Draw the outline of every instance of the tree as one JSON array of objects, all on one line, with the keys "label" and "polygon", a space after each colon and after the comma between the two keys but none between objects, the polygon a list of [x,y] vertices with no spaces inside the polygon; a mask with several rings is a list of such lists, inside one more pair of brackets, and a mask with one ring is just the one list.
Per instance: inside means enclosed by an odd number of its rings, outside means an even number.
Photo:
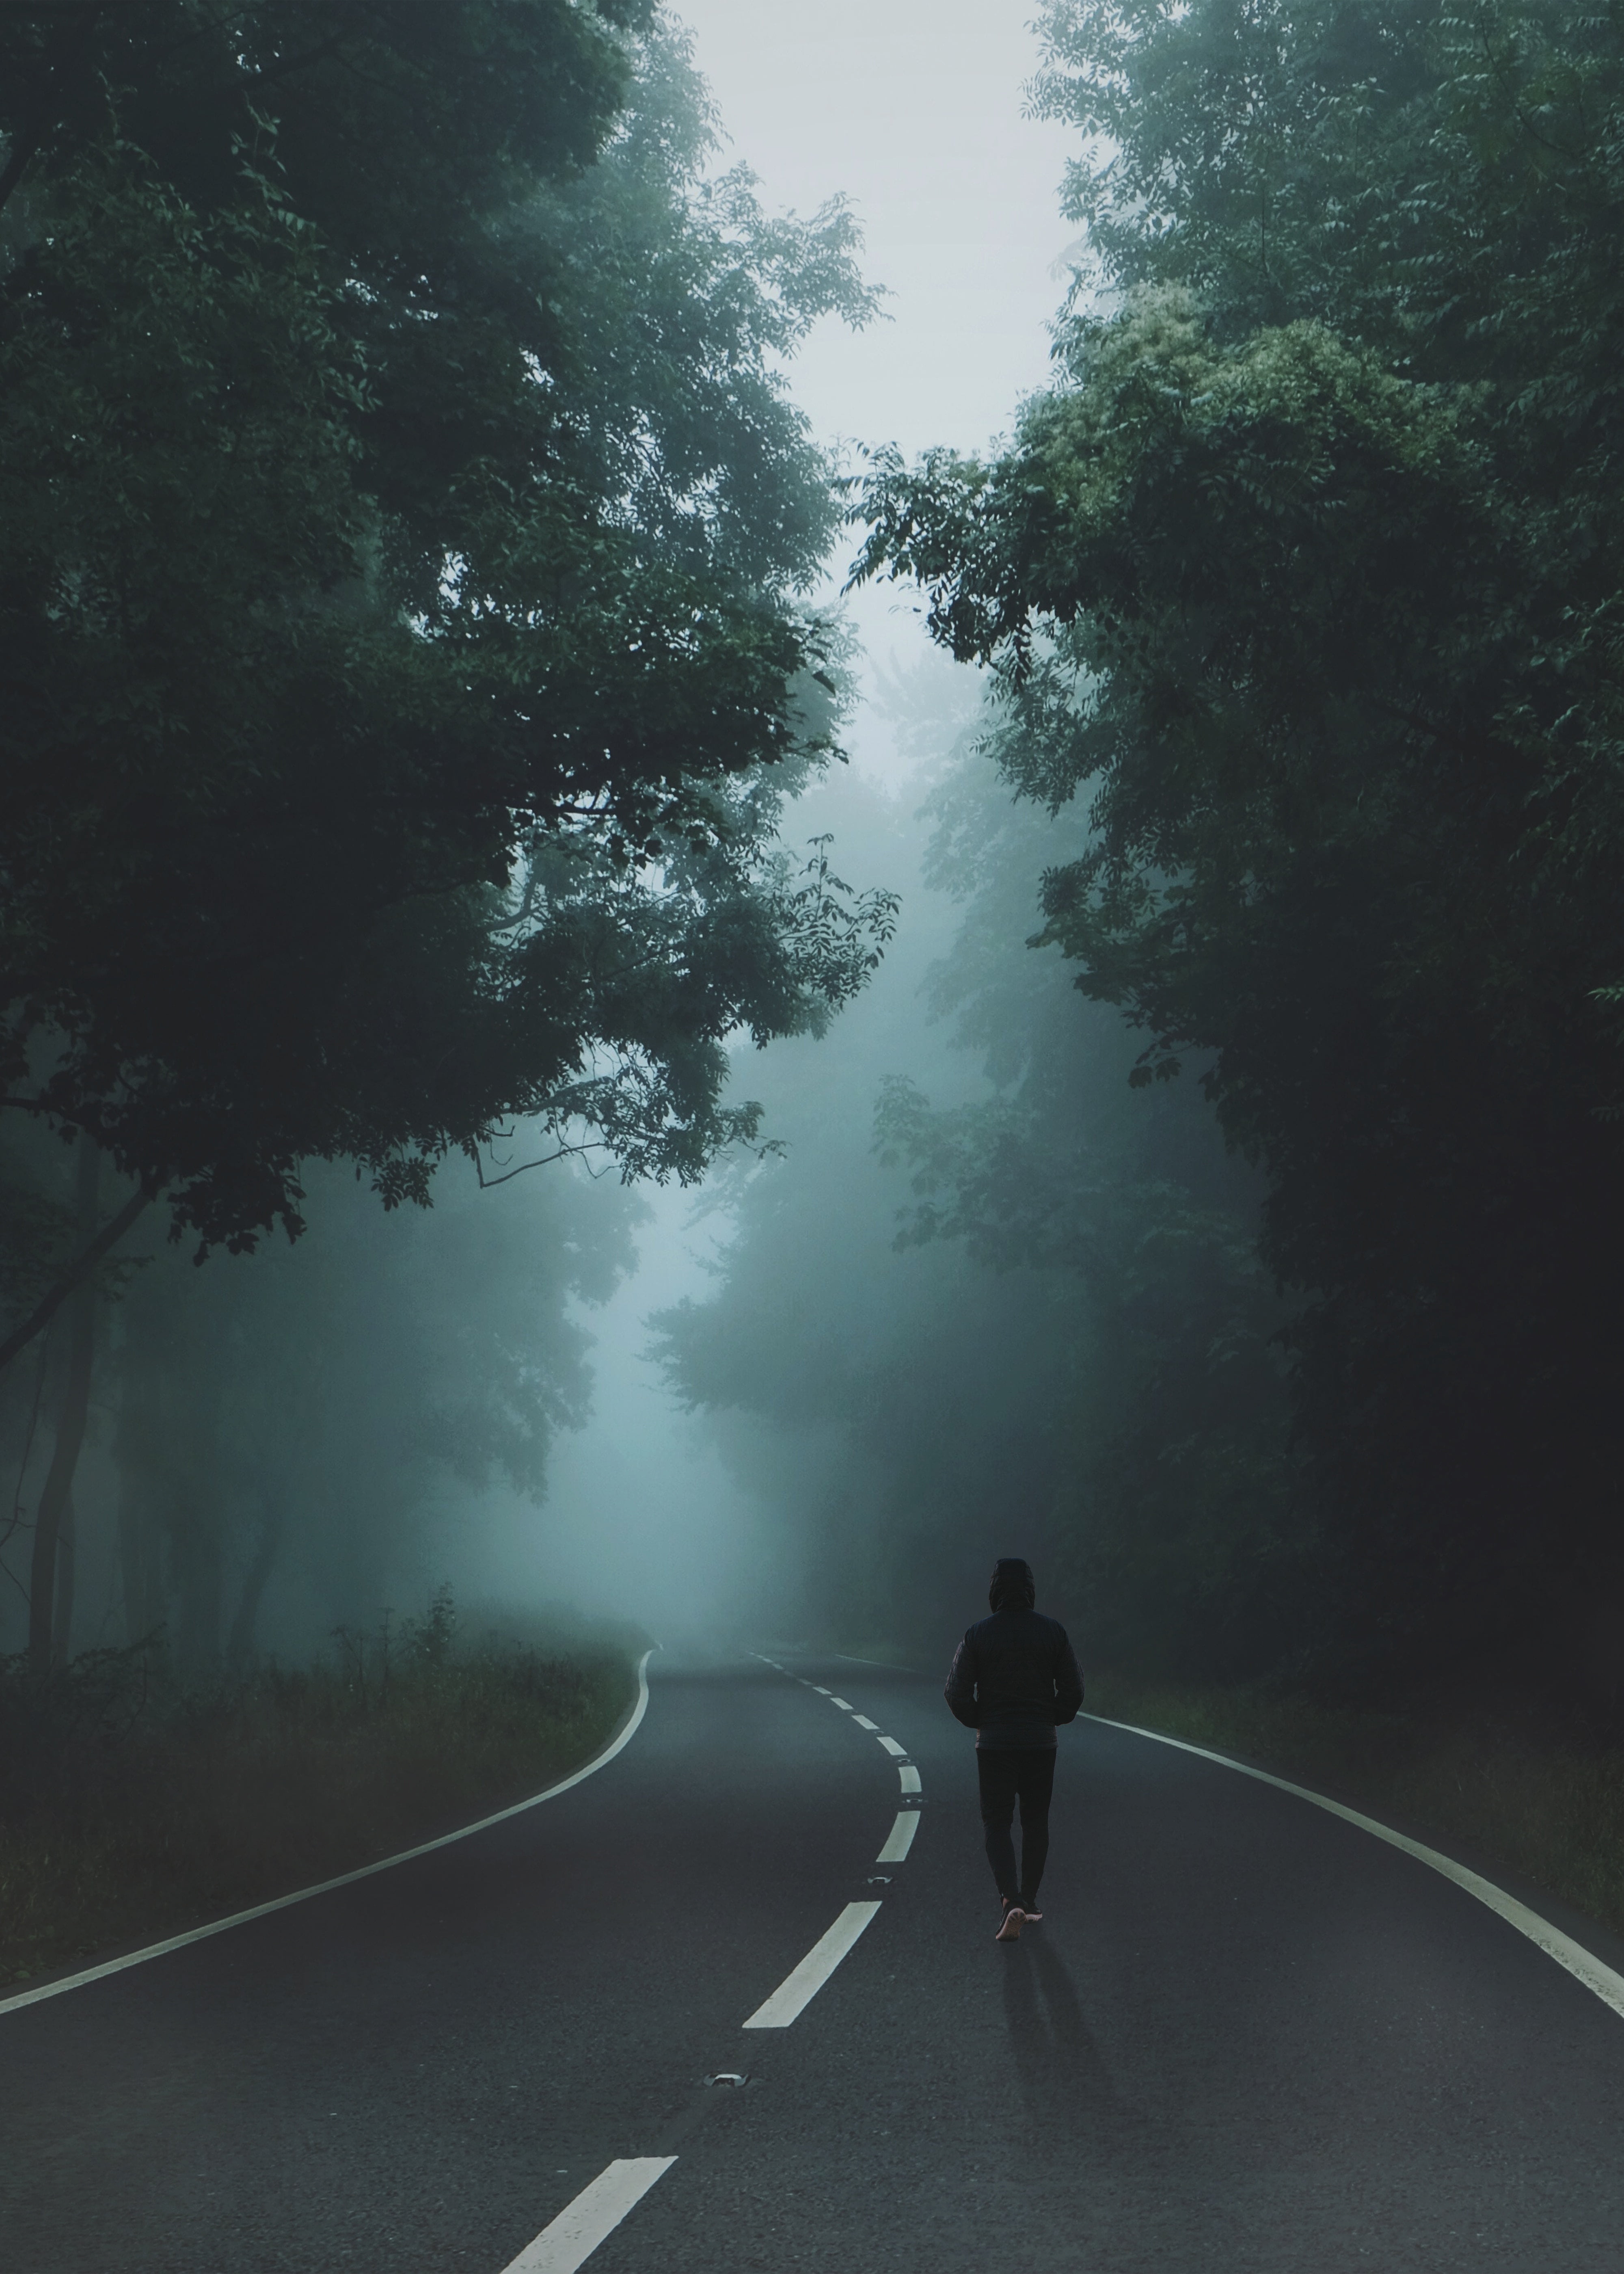
[{"label": "tree", "polygon": [[781,802],[831,749],[834,634],[799,604],[832,525],[826,471],[778,374],[781,358],[820,314],[866,320],[852,221],[838,203],[805,222],[765,217],[744,174],[706,177],[714,128],[682,40],[637,6],[550,0],[276,0],[219,12],[198,0],[8,11],[0,33],[7,262],[0,284],[0,989],[7,1108],[94,1137],[115,1168],[208,1244],[244,1248],[274,1223],[298,1231],[302,1161],[361,1162],[387,1204],[425,1196],[434,1162],[526,1121],[559,1148],[602,1142],[628,1172],[689,1177],[757,1117],[719,1103],[726,1036],[814,1028],[867,976],[890,923],[889,902],[847,894],[820,855],[797,874],[774,842]]},{"label": "tree", "polygon": [[296,1653],[340,1622],[362,1627],[443,1573],[493,1488],[532,1507],[545,1497],[549,1456],[559,1432],[580,1427],[589,1411],[590,1378],[582,1306],[604,1300],[632,1262],[635,1195],[574,1168],[485,1197],[467,1177],[449,1180],[432,1211],[387,1222],[354,1175],[335,1165],[311,1171],[308,1235],[197,1270],[171,1249],[148,1261],[113,1313],[115,1334],[104,1377],[114,1395],[120,1535],[121,1592],[132,1643],[162,1630],[176,1663],[195,1676],[276,1648]]},{"label": "tree", "polygon": [[1616,448],[1620,46],[1615,26],[1561,6],[1455,12],[1278,0],[1261,9],[1056,4],[1040,102],[1099,138],[1071,185],[1111,299],[1062,324],[1059,379],[999,463],[876,466],[861,571],[919,576],[944,643],[992,665],[1011,703],[999,761],[1019,789],[1056,805],[1087,792],[1093,842],[1046,881],[1047,937],[1076,960],[1086,992],[1122,1007],[1149,1039],[1135,1079],[1171,1078],[1194,1050],[1227,1134],[1268,1173],[1264,1257],[1306,1299],[1292,1328],[1299,1433],[1316,1474],[1330,1621],[1315,1645],[1327,1665],[1535,1649],[1563,1679],[1593,1642],[1582,1598],[1605,1600],[1613,1536],[1620,1216],[1614,1050],[1600,995],[1615,975],[1620,855]]},{"label": "tree", "polygon": [[[35,1510],[31,1555],[29,1662],[34,1673],[48,1672],[56,1649],[58,1626],[71,1626],[73,1546],[71,1519],[74,1476],[86,1431],[94,1360],[96,1289],[87,1278],[74,1290],[70,1314],[71,1346],[64,1395],[56,1428],[52,1459]],[[87,1246],[94,1226],[100,1163],[94,1141],[83,1134],[78,1141],[77,1229],[80,1248]],[[59,1558],[64,1549],[65,1617],[57,1599],[56,1584]]]},{"label": "tree", "polygon": [[[1302,1603],[1301,1552],[1291,1531],[1282,1357],[1271,1340],[1283,1313],[1255,1252],[1257,1179],[1224,1148],[1201,1097],[1174,1087],[1126,1088],[1133,1046],[1111,1011],[1079,1001],[1058,953],[1028,949],[1043,870],[1078,851],[1078,817],[1014,802],[980,745],[992,719],[942,719],[929,668],[891,685],[887,705],[929,780],[922,874],[907,933],[878,985],[816,1055],[778,1048],[765,1073],[774,1119],[797,1140],[787,1160],[734,1172],[711,1293],[655,1321],[670,1381],[687,1404],[704,1409],[731,1459],[784,1527],[803,1572],[792,1600],[825,1611],[831,1630],[942,1646],[997,1539],[1019,1544],[1042,1565],[1046,1594],[1086,1621],[1091,1651],[1109,1663],[1247,1673],[1280,1657],[1287,1608]],[[907,838],[885,857],[899,870]]]}]

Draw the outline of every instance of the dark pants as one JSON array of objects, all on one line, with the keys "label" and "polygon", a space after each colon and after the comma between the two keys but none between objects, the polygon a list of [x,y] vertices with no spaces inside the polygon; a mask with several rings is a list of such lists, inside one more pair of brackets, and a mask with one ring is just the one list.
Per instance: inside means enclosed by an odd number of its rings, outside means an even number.
[{"label": "dark pants", "polygon": [[[986,1853],[1001,1895],[1028,1907],[1035,1901],[1048,1853],[1048,1823],[1056,1751],[1056,1747],[977,1751],[981,1812],[984,1827]],[[1021,1810],[1021,1868],[1017,1880],[1011,1826],[1017,1797]]]}]

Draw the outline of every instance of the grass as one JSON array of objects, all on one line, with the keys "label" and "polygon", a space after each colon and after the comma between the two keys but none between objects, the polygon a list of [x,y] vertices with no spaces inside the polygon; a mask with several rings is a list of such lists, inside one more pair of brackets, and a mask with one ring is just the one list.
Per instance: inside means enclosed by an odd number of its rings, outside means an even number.
[{"label": "grass", "polygon": [[1624,1750],[1553,1718],[1535,1702],[1446,1698],[1424,1700],[1394,1712],[1335,1706],[1269,1690],[1151,1683],[1090,1672],[1086,1710],[1240,1756],[1417,1831],[1455,1839],[1485,1860],[1507,1866],[1614,1932],[1624,1933]]},{"label": "grass", "polygon": [[152,1652],[94,1652],[44,1682],[29,1676],[20,1660],[0,1661],[0,1986],[10,1987],[351,1870],[523,1797],[590,1760],[621,1722],[635,1694],[629,1636],[586,1640],[557,1655],[512,1637],[461,1645],[448,1594],[440,1594],[426,1618],[370,1638],[341,1631],[327,1659],[297,1671],[270,1666],[204,1691],[175,1684]]}]

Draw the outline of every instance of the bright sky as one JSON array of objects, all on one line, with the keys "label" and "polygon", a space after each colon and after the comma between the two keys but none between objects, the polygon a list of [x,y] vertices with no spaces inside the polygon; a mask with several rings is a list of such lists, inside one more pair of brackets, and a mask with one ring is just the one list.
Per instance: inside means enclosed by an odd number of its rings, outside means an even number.
[{"label": "bright sky", "polygon": [[[820,327],[793,366],[793,389],[824,441],[897,441],[909,455],[936,442],[976,450],[1008,426],[1019,397],[1047,380],[1048,322],[1064,293],[1057,262],[1076,232],[1059,217],[1057,187],[1073,137],[1021,118],[1021,90],[1038,58],[1026,23],[1033,0],[675,0],[696,35],[696,61],[715,91],[732,147],[724,156],[749,164],[770,207],[808,213],[839,191],[852,196],[866,231],[868,275],[890,288],[889,320],[854,336],[832,321]],[[687,1623],[730,1610],[729,1575],[742,1582],[772,1543],[774,1515],[744,1503],[699,1425],[675,1414],[662,1381],[642,1357],[650,1309],[709,1288],[694,1260],[708,1236],[687,1231],[691,1196],[654,1192],[638,1274],[590,1327],[598,1337],[593,1422],[556,1447],[543,1565],[558,1593],[637,1609],[673,1642]],[[883,590],[858,596],[853,610],[871,651],[908,658],[924,646],[911,594]],[[859,771],[891,775],[897,764],[887,731],[860,715],[847,736]],[[502,1585],[504,1542],[488,1584]]]},{"label": "bright sky", "polygon": [[853,199],[867,235],[868,275],[891,290],[891,320],[856,336],[828,324],[796,361],[794,390],[823,436],[897,441],[911,451],[939,440],[974,448],[1006,425],[1019,395],[1044,382],[1048,347],[1044,327],[1065,289],[1055,266],[1077,232],[1059,217],[1057,185],[1074,134],[1021,117],[1022,87],[1039,58],[1028,25],[1030,0],[676,0],[675,11],[696,34],[696,61],[716,94],[733,151],[760,177],[766,202],[807,213],[839,191]]},{"label": "bright sky", "polygon": [[[818,328],[793,365],[792,388],[823,441],[898,442],[909,456],[936,442],[976,451],[1009,426],[1019,397],[1047,381],[1049,321],[1066,290],[1063,257],[1077,231],[1059,215],[1058,184],[1077,138],[1069,129],[1022,117],[1022,89],[1040,59],[1029,23],[1034,0],[673,0],[673,10],[695,33],[695,61],[714,91],[731,146],[724,154],[753,169],[768,207],[808,213],[838,192],[852,198],[866,235],[866,274],[890,290],[886,320],[853,335],[832,319]],[[856,595],[849,605],[871,653],[919,651],[914,596],[884,587]],[[889,771],[883,742],[861,718],[848,739],[860,768]],[[839,582],[855,540],[831,563]]]}]

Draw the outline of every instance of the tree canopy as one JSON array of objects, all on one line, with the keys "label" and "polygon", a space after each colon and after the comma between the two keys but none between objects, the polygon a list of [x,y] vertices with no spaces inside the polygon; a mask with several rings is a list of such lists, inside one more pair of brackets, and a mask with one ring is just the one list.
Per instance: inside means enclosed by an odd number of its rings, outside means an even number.
[{"label": "tree canopy", "polygon": [[[1018,1544],[1041,1568],[1046,1603],[1085,1623],[1093,1660],[1218,1675],[1251,1671],[1292,1645],[1305,1553],[1290,1523],[1282,1355],[1270,1341],[1285,1312],[1254,1249],[1259,1178],[1227,1152],[1192,1085],[1127,1087],[1134,1043],[1109,1006],[1079,1004],[1059,953],[1026,951],[1043,870],[1079,851],[1079,816],[1015,802],[986,755],[974,681],[928,664],[890,682],[888,707],[929,784],[923,861],[903,936],[876,986],[822,1047],[778,1046],[764,1073],[773,1120],[793,1140],[788,1159],[739,1165],[724,1185],[730,1218],[705,1296],[652,1321],[669,1381],[687,1404],[704,1411],[733,1469],[772,1512],[800,1578],[793,1599],[832,1634],[936,1652],[979,1593],[991,1542]],[[898,875],[919,847],[893,804],[864,817],[851,787],[840,832],[892,840],[868,855]]]},{"label": "tree canopy", "polygon": [[775,843],[781,802],[833,748],[835,635],[801,600],[833,529],[827,471],[786,391],[782,360],[820,315],[868,319],[853,221],[838,201],[807,221],[766,215],[745,172],[713,173],[714,124],[682,38],[637,0],[274,0],[222,11],[199,0],[7,11],[0,32],[0,1072],[10,1108],[85,1133],[203,1240],[242,1247],[274,1222],[298,1229],[301,1160],[346,1156],[365,1165],[387,1203],[425,1193],[434,1161],[529,1118],[557,1142],[603,1142],[628,1172],[690,1177],[756,1114],[721,1103],[726,1036],[814,1028],[867,976],[889,925],[890,902],[841,885],[822,849],[797,865]]},{"label": "tree canopy", "polygon": [[1090,842],[1045,879],[1046,937],[1075,960],[1085,992],[1121,1007],[1147,1038],[1134,1079],[1171,1078],[1194,1050],[1227,1134],[1267,1171],[1263,1255],[1304,1299],[1291,1327],[1299,1436],[1328,1525],[1342,1653],[1500,1647],[1512,1633],[1571,1653],[1584,1600],[1615,1558],[1620,1173],[1616,1013],[1624,813],[1620,804],[1619,313],[1624,40],[1614,19],[1563,4],[1441,7],[1281,0],[1238,11],[1222,0],[1050,0],[1038,107],[1076,122],[1086,144],[1068,191],[1093,260],[1056,333],[1056,377],[997,461],[880,459],[867,486],[861,574],[918,577],[943,644],[993,667],[1007,706],[994,743],[1007,779],[1054,807],[1086,797]]}]

